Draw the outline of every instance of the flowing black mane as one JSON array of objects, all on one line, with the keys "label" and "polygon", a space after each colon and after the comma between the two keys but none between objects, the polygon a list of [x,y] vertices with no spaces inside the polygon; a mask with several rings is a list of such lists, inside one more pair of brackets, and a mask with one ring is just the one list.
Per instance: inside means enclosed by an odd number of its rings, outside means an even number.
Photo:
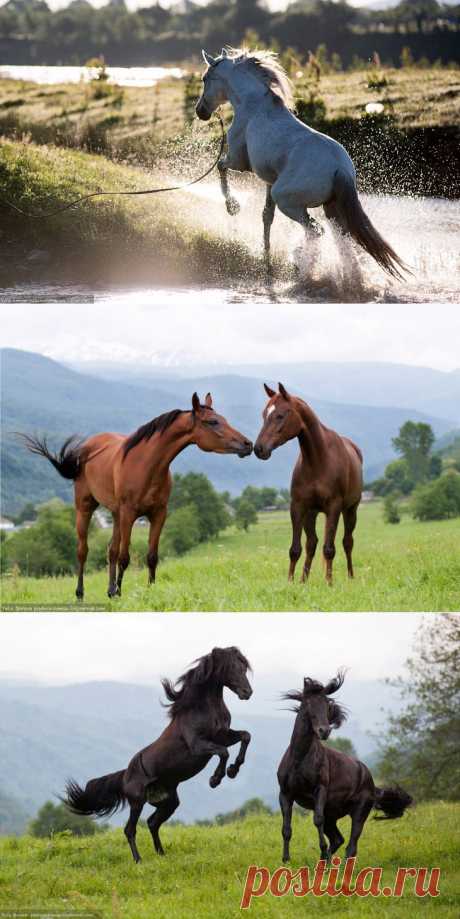
[{"label": "flowing black mane", "polygon": [[132,434],[127,439],[123,448],[124,456],[143,440],[148,440],[157,432],[162,433],[171,426],[180,415],[185,413],[185,410],[175,409],[162,414],[141,426]]},{"label": "flowing black mane", "polygon": [[[299,704],[289,709],[297,714],[300,710],[303,702],[307,700],[310,695],[323,694],[328,697],[339,690],[343,684],[345,677],[345,671],[339,670],[336,676],[326,685],[308,677],[304,678],[304,685],[301,691],[293,690],[282,694],[282,699],[288,701],[293,701]],[[346,708],[335,700],[330,699],[331,710],[330,721],[333,726],[338,727],[347,719],[347,712]]]},{"label": "flowing black mane", "polygon": [[237,656],[244,664],[251,671],[250,663],[237,647],[223,649],[215,649],[210,653],[199,658],[192,663],[196,664],[174,682],[164,678],[161,682],[166,696],[169,701],[162,704],[169,709],[169,717],[172,719],[177,715],[195,705],[198,697],[203,696],[203,687],[207,684],[222,684],[228,672],[231,655]]}]

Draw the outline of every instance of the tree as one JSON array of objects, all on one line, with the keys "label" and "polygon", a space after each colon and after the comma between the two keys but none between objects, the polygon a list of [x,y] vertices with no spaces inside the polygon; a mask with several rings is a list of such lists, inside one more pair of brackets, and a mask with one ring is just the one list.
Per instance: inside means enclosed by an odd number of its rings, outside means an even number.
[{"label": "tree", "polygon": [[247,500],[254,506],[256,510],[261,510],[268,507],[276,505],[278,501],[278,489],[271,487],[258,487],[249,485],[245,487],[240,497],[235,502],[235,506],[237,506],[239,500]]},{"label": "tree", "polygon": [[357,758],[357,752],[354,746],[352,741],[348,738],[344,737],[337,737],[339,738],[330,739],[326,742],[328,746],[340,751],[352,757]]},{"label": "tree", "polygon": [[76,836],[86,836],[105,831],[108,827],[105,825],[98,825],[91,817],[73,814],[64,804],[56,805],[48,800],[40,809],[36,817],[29,825],[29,831],[32,836],[41,838],[50,837],[57,833],[67,831]]},{"label": "tree", "polygon": [[423,521],[448,519],[460,516],[460,474],[454,470],[450,470],[439,478],[428,484],[418,487],[414,493],[412,504],[412,513],[415,518]]},{"label": "tree", "polygon": [[190,504],[179,508],[172,513],[167,519],[161,540],[162,551],[166,554],[183,555],[200,542],[200,530],[194,505]]},{"label": "tree", "polygon": [[460,616],[456,614],[425,617],[415,639],[413,656],[406,661],[407,676],[393,684],[399,688],[406,705],[400,714],[390,716],[386,733],[382,743],[381,757],[378,769],[381,780],[407,785],[409,791],[419,799],[460,800]]},{"label": "tree", "polygon": [[231,520],[222,496],[216,491],[206,475],[199,473],[191,472],[184,475],[178,474],[174,476],[173,487],[169,503],[169,509],[170,513],[182,507],[193,506],[199,531],[199,542],[207,540],[215,536],[229,525]]},{"label": "tree", "polygon": [[257,523],[257,512],[253,504],[247,498],[240,498],[236,506],[235,521],[237,528],[246,531],[248,531],[250,525]]},{"label": "tree", "polygon": [[77,540],[75,530],[75,513],[73,508],[56,498],[39,508],[37,523],[31,527],[13,534],[5,542],[1,557],[2,570],[10,570],[15,564],[24,575],[38,577],[74,573]]},{"label": "tree", "polygon": [[407,421],[400,429],[398,434],[392,441],[393,447],[406,461],[411,479],[416,484],[423,481],[428,477],[430,453],[435,440],[434,434],[430,425],[422,422]]}]

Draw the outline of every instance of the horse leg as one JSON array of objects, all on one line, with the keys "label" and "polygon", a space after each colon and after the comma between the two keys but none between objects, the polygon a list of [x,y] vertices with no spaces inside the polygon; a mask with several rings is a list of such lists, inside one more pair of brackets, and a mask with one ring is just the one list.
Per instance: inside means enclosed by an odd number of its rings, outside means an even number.
[{"label": "horse leg", "polygon": [[350,578],[354,577],[352,558],[352,552],[354,543],[353,534],[356,525],[357,517],[357,509],[358,505],[354,506],[343,511],[344,529],[343,546],[347,561],[348,574]]},{"label": "horse leg", "polygon": [[129,549],[132,529],[136,516],[130,511],[121,511],[120,516],[120,546],[118,562],[117,594],[121,596],[121,587],[124,573],[129,564],[130,560]]},{"label": "horse leg", "polygon": [[167,514],[167,508],[165,507],[160,509],[154,514],[151,515],[150,520],[149,545],[147,558],[147,562],[149,570],[149,585],[155,582],[155,578],[158,561],[158,547],[161,533]]},{"label": "horse leg", "polygon": [[331,817],[326,817],[324,823],[324,831],[329,840],[328,862],[332,856],[344,842],[344,838],[338,828],[335,819]]},{"label": "horse leg", "polygon": [[373,806],[373,802],[366,800],[365,802],[357,805],[351,815],[352,823],[350,838],[346,850],[346,859],[357,856],[357,844],[362,832],[365,823]]},{"label": "horse leg", "polygon": [[78,577],[76,591],[76,596],[80,601],[84,596],[84,569],[88,553],[88,545],[87,536],[92,516],[99,503],[89,493],[82,497],[79,496],[76,500],[76,523],[77,539]]},{"label": "horse leg", "polygon": [[240,205],[236,198],[230,192],[228,181],[228,169],[225,157],[218,161],[217,167],[219,172],[221,190],[224,197],[227,211],[232,216],[237,214],[240,210]]},{"label": "horse leg", "polygon": [[287,863],[290,859],[290,842],[292,835],[292,814],[293,802],[284,792],[280,792],[279,797],[279,801],[283,819],[282,827],[283,847],[282,861]]},{"label": "horse leg", "polygon": [[278,181],[272,186],[271,193],[271,197],[282,213],[302,226],[306,235],[307,241],[310,242],[312,237],[320,238],[323,234],[323,230],[318,221],[311,217],[306,208],[299,199],[299,194],[298,190],[292,192],[278,186]]},{"label": "horse leg", "polygon": [[141,859],[136,843],[136,827],[144,805],[144,802],[137,802],[131,804],[130,809],[130,814],[129,819],[124,829],[124,832],[129,844],[135,862],[140,863]]},{"label": "horse leg", "polygon": [[159,829],[162,824],[169,819],[178,807],[180,802],[176,791],[174,791],[168,799],[161,803],[147,820],[147,824],[151,833],[155,849],[158,855],[163,856],[165,853],[159,835]]},{"label": "horse leg", "polygon": [[267,270],[270,271],[270,234],[271,228],[274,218],[276,205],[273,200],[271,192],[271,185],[267,185],[266,192],[266,200],[263,212],[264,240],[264,256]]},{"label": "horse leg", "polygon": [[316,529],[316,521],[318,513],[316,510],[309,510],[306,515],[305,525],[306,541],[306,556],[301,581],[305,582],[308,578],[313,560],[316,551],[318,540]]},{"label": "horse leg", "polygon": [[245,761],[246,752],[252,737],[248,731],[237,731],[229,729],[224,731],[219,731],[217,739],[228,747],[240,742],[240,748],[234,763],[229,765],[226,772],[228,777],[232,779],[236,777],[241,767]]},{"label": "horse leg", "polygon": [[288,581],[293,581],[296,565],[302,553],[301,538],[303,520],[302,519],[302,511],[291,503],[291,509],[290,509],[292,528],[292,543],[289,551],[290,563],[288,577]]},{"label": "horse leg", "polygon": [[326,516],[325,537],[324,536],[323,554],[326,565],[326,580],[329,585],[332,585],[332,572],[333,560],[335,556],[335,538],[340,515],[340,508],[333,506],[328,512]]},{"label": "horse leg", "polygon": [[324,834],[325,817],[324,816],[324,808],[327,795],[327,789],[321,785],[315,795],[315,802],[313,820],[318,832],[320,849],[322,859],[328,859],[328,847],[326,838]]},{"label": "horse leg", "polygon": [[120,546],[120,526],[118,513],[113,513],[113,531],[108,553],[109,571],[108,596],[111,598],[117,595],[118,591],[116,576],[117,561],[118,561]]}]

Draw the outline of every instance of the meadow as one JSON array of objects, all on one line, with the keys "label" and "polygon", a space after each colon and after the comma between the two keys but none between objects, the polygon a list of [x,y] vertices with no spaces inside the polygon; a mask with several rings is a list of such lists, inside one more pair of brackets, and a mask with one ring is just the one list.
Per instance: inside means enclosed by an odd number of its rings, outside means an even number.
[{"label": "meadow", "polygon": [[[250,816],[243,821],[220,826],[163,826],[162,835],[167,857],[162,859],[154,854],[149,831],[142,827],[138,832],[138,845],[144,860],[138,865],[134,864],[121,828],[98,836],[78,838],[63,833],[45,841],[26,836],[0,839],[1,878],[0,889],[0,909],[28,909],[85,910],[108,919],[183,919],[187,917],[229,919],[242,915],[239,908],[248,865],[255,864],[273,870],[280,866],[281,837],[279,816]],[[401,898],[386,898],[383,904],[378,898],[312,897],[296,899],[291,895],[276,899],[268,893],[252,902],[250,913],[263,917],[305,915],[306,910],[342,916],[412,918],[421,915],[445,919],[458,917],[460,909],[460,869],[458,861],[460,804],[438,802],[417,805],[401,820],[380,822],[369,819],[362,834],[357,869],[370,865],[383,867],[383,884],[393,884],[398,867],[441,867],[438,898],[416,899],[410,878]],[[313,867],[317,860],[316,835],[311,818],[294,815],[291,870],[306,864]],[[340,827],[347,833],[349,823],[346,819]]]},{"label": "meadow", "polygon": [[[106,596],[107,576],[105,571],[90,572],[85,579],[85,603],[101,605],[109,611],[449,611],[459,609],[460,541],[458,520],[418,523],[405,514],[398,525],[385,525],[380,501],[362,505],[359,513],[354,552],[355,578],[349,582],[341,542],[343,529],[339,525],[333,587],[325,584],[321,553],[322,517],[318,521],[319,544],[308,584],[300,584],[301,564],[299,560],[295,583],[287,584],[288,554],[291,538],[290,520],[287,511],[259,514],[258,523],[247,532],[231,527],[210,542],[201,544],[184,556],[160,561],[156,584],[148,588],[145,562],[147,530],[135,527],[131,554],[132,562],[125,575],[122,598],[109,601]],[[15,604],[17,608],[48,604],[60,606],[74,603],[75,577],[29,578],[14,572],[3,579],[2,604]]]}]

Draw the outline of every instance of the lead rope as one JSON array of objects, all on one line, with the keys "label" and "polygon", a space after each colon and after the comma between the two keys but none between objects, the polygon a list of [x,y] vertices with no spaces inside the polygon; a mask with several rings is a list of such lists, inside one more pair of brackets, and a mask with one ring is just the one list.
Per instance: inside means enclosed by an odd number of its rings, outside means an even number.
[{"label": "lead rope", "polygon": [[217,165],[223,153],[226,139],[224,124],[220,114],[215,113],[221,129],[221,136],[219,152],[212,164],[204,173],[197,178],[180,185],[143,190],[125,191],[101,191],[88,194],[80,197],[71,202],[52,211],[32,212],[26,212],[18,206],[5,198],[0,198],[0,205],[5,206],[30,219],[40,219],[53,217],[81,204],[93,198],[100,196],[132,196],[149,195],[185,189],[198,183],[207,177],[214,169]]}]

